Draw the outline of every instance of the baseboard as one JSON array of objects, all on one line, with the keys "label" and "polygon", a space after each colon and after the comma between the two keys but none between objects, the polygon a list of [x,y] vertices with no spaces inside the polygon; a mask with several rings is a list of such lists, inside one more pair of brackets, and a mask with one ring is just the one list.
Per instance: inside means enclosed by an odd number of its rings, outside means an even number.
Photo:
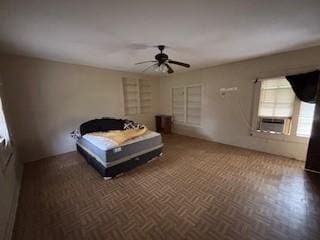
[{"label": "baseboard", "polygon": [[305,168],[304,170],[308,172],[317,173],[315,174],[320,174],[320,172],[318,171],[312,170]]},{"label": "baseboard", "polygon": [[23,170],[23,166],[22,166],[20,182],[16,188],[12,201],[11,207],[8,219],[7,224],[4,235],[4,239],[2,240],[11,240],[12,237],[15,220],[17,210],[18,206],[19,198],[20,193],[21,185]]}]

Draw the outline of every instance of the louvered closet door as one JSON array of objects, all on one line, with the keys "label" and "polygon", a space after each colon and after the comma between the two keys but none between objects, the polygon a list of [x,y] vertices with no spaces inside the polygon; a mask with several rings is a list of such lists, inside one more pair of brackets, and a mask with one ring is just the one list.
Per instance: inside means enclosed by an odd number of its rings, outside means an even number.
[{"label": "louvered closet door", "polygon": [[145,80],[141,79],[139,80],[140,96],[140,105],[141,113],[151,113],[152,111],[152,88],[150,80]]},{"label": "louvered closet door", "polygon": [[187,112],[186,116],[187,116],[186,122],[193,125],[200,125],[201,121],[201,86],[193,86],[187,88]]},{"label": "louvered closet door", "polygon": [[138,108],[139,104],[138,99],[138,83],[137,79],[133,79],[123,78],[123,84],[124,98],[125,114],[128,115],[134,115],[138,114]]},{"label": "louvered closet door", "polygon": [[173,117],[174,121],[179,122],[184,122],[185,120],[185,103],[184,88],[182,87],[180,88],[173,88],[172,95],[172,109]]}]

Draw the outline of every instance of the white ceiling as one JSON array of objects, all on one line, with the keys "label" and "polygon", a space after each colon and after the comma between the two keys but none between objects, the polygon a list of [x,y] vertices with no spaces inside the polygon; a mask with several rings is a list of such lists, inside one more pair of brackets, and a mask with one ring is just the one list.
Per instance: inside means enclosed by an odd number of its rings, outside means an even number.
[{"label": "white ceiling", "polygon": [[[111,1],[87,0],[1,0],[0,7],[0,51],[7,53],[37,57],[47,59],[129,71],[141,71],[144,66],[134,66],[135,62],[152,59],[157,52],[153,45],[164,44],[168,46],[167,52],[170,58],[190,63],[193,69],[201,68],[285,51],[307,47],[320,44],[320,0],[314,0],[181,0],[172,1],[166,0],[157,1],[151,0],[115,0]],[[183,71],[182,67],[173,67],[178,71]]]}]

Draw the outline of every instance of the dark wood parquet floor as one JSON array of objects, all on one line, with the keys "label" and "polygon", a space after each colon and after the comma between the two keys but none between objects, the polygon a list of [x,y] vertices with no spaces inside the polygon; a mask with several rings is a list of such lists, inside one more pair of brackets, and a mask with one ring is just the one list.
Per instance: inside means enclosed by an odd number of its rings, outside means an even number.
[{"label": "dark wood parquet floor", "polygon": [[158,239],[246,239],[300,239],[320,239],[320,186],[319,175],[304,172],[302,162],[268,154],[176,135],[171,135],[164,138],[165,146],[163,158],[143,165],[112,181],[104,181],[84,160],[78,153],[74,152],[31,163],[25,165],[23,181],[13,236],[16,240],[30,239],[34,240],[67,239]]}]

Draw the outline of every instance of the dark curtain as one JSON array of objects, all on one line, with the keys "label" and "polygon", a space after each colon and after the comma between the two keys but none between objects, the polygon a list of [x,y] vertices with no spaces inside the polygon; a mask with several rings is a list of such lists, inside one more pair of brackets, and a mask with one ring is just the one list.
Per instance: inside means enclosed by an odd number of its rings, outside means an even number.
[{"label": "dark curtain", "polygon": [[320,71],[318,70],[312,72],[301,74],[289,76],[286,77],[290,83],[296,95],[301,101],[311,103],[316,103],[313,122],[312,127],[312,132],[309,141],[306,163],[305,168],[309,170],[316,171],[320,172],[320,151],[319,153],[320,145]]},{"label": "dark curtain", "polygon": [[320,78],[320,71],[318,70],[312,72],[294,75],[288,76],[286,76],[286,78],[292,86],[293,90],[300,101],[311,103],[316,103],[316,98],[318,82]]}]

